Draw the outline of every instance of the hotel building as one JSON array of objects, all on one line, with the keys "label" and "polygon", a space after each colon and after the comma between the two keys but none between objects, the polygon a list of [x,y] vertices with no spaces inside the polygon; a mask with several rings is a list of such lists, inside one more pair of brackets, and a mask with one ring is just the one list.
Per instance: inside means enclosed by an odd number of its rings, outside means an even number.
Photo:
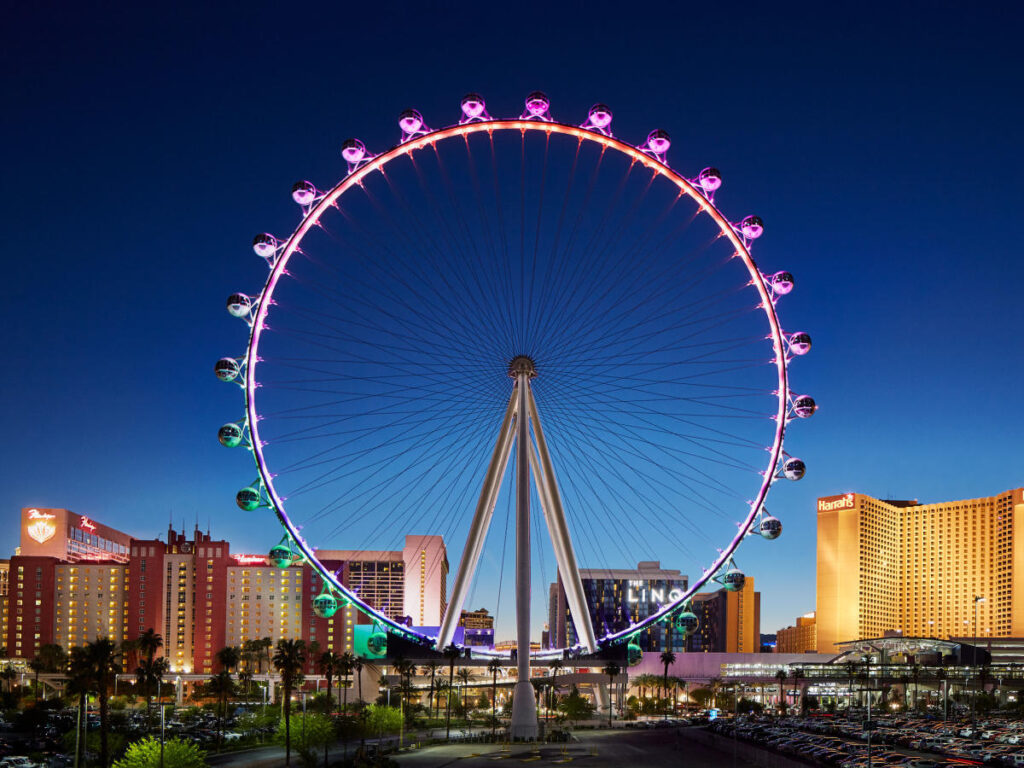
[{"label": "hotel building", "polygon": [[[580,569],[580,577],[595,633],[599,636],[624,629],[658,611],[662,605],[675,599],[687,590],[688,578],[677,570],[663,569],[658,561],[639,562],[637,569]],[[577,643],[576,629],[569,611],[564,587],[560,579],[549,587],[549,644],[554,648],[571,647]],[[668,634],[664,625],[658,624],[638,634],[636,640],[643,651],[667,651]],[[684,647],[683,637],[674,632],[671,649],[682,651]]]},{"label": "hotel building", "polygon": [[815,653],[818,646],[817,641],[816,613],[812,612],[796,618],[796,624],[779,630],[776,635],[775,653]]},{"label": "hotel building", "polygon": [[735,592],[723,589],[710,593],[696,593],[691,600],[691,607],[699,622],[697,631],[685,640],[685,650],[689,652],[718,653],[758,653],[760,649],[760,593],[755,590],[755,579],[747,575],[743,588]]},{"label": "hotel building", "polygon": [[952,637],[1024,637],[1024,612],[1012,610],[1015,597],[1024,596],[1024,489],[1017,488],[995,496],[931,504],[877,499],[857,493],[819,498],[817,504],[817,640],[819,653],[831,653],[838,642],[878,637],[891,630],[904,635],[945,639]]},{"label": "hotel building", "polygon": [[[8,584],[4,615],[9,617],[4,633],[8,657],[31,659],[43,644],[57,643],[68,649],[106,636],[117,642],[134,639],[151,627],[164,638],[160,654],[168,659],[172,672],[211,674],[216,671],[216,653],[226,645],[240,646],[248,640],[298,638],[335,652],[354,651],[353,625],[369,621],[343,602],[332,618],[317,617],[312,603],[323,587],[320,578],[308,566],[298,564],[282,569],[271,566],[265,555],[231,554],[229,543],[196,529],[190,537],[169,528],[166,541],[137,539],[65,509],[32,509],[22,511],[21,548],[0,572],[0,592]],[[445,609],[446,553],[442,537],[408,536],[402,552],[318,552],[324,565],[339,574],[342,583],[364,595],[393,619],[437,627]]]}]

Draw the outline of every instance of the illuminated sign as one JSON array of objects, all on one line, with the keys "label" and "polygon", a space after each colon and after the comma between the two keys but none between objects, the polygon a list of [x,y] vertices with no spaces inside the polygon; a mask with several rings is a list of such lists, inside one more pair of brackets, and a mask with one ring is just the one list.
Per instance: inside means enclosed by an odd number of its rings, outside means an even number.
[{"label": "illuminated sign", "polygon": [[[631,585],[627,590],[627,603],[648,602],[662,604],[666,603],[666,588],[652,588],[649,590],[645,587],[641,588],[638,595]],[[683,597],[684,592],[676,587],[667,592],[668,602],[673,602],[677,601]]]},{"label": "illuminated sign", "polygon": [[239,554],[231,556],[238,563],[244,565],[265,565],[267,562],[267,558],[265,555],[243,554]]},{"label": "illuminated sign", "polygon": [[818,511],[830,511],[840,509],[851,509],[855,506],[853,493],[849,493],[842,496],[818,500]]},{"label": "illuminated sign", "polygon": [[90,531],[96,531],[96,526],[89,518],[85,516],[81,516],[80,521],[80,526],[82,529],[86,529]]},{"label": "illuminated sign", "polygon": [[27,526],[27,532],[29,536],[39,544],[43,544],[54,536],[56,532],[56,528],[54,524],[45,520],[38,520]]},{"label": "illuminated sign", "polygon": [[29,523],[26,528],[29,537],[38,543],[42,544],[51,539],[56,534],[56,525],[52,522],[57,516],[51,513],[42,512],[37,509],[29,509],[26,517],[33,522]]}]

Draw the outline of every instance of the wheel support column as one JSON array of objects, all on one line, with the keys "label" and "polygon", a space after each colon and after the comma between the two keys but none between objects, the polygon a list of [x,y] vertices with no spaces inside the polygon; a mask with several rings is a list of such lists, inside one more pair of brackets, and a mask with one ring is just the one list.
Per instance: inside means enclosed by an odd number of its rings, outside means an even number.
[{"label": "wheel support column", "polygon": [[528,402],[529,396],[529,374],[521,371],[516,376],[516,395],[518,413],[516,443],[517,454],[516,463],[516,607],[517,629],[517,664],[518,680],[514,689],[510,733],[512,739],[536,739],[538,735],[537,713],[533,687],[530,681],[530,606],[531,584],[530,513],[530,462],[531,444],[529,434]]}]

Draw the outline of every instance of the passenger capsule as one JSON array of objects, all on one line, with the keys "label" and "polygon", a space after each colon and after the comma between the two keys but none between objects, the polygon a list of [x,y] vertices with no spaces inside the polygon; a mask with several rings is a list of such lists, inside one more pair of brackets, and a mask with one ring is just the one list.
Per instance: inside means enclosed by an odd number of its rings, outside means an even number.
[{"label": "passenger capsule", "polygon": [[741,571],[734,567],[730,569],[723,575],[722,580],[723,587],[728,591],[735,592],[742,590],[745,584],[745,574]]},{"label": "passenger capsule", "polygon": [[270,258],[275,254],[278,246],[278,242],[276,238],[268,233],[260,233],[255,236],[253,240],[253,249],[256,254],[263,258]]},{"label": "passenger capsule", "polygon": [[643,655],[642,649],[640,647],[636,642],[630,641],[627,646],[627,664],[630,666],[634,666],[642,661]]},{"label": "passenger capsule", "polygon": [[647,147],[653,152],[657,154],[664,154],[671,147],[671,142],[669,134],[665,130],[658,129],[651,132],[647,139]]},{"label": "passenger capsule", "polygon": [[227,300],[226,305],[228,312],[233,316],[237,318],[245,317],[249,314],[251,307],[251,300],[249,296],[239,293],[234,293]]},{"label": "passenger capsule", "polygon": [[609,107],[599,103],[591,107],[588,114],[591,125],[595,127],[603,129],[608,127],[612,121],[612,113]]},{"label": "passenger capsule", "polygon": [[240,375],[240,364],[236,359],[228,357],[219,359],[215,365],[215,374],[220,381],[229,382],[234,380]]},{"label": "passenger capsule", "polygon": [[310,204],[315,200],[317,192],[316,188],[311,182],[303,180],[295,183],[292,189],[292,195],[293,199],[297,204],[305,206]]},{"label": "passenger capsule", "polygon": [[764,229],[763,222],[760,217],[751,215],[744,218],[740,224],[740,230],[743,236],[749,240],[754,240],[760,237],[763,233]]},{"label": "passenger capsule", "polygon": [[793,275],[785,271],[781,271],[772,275],[769,279],[769,283],[775,293],[781,295],[785,295],[789,293],[793,290],[795,283]]},{"label": "passenger capsule", "polygon": [[789,338],[789,347],[792,352],[797,355],[805,355],[810,351],[812,343],[810,335],[805,332],[799,332],[792,334]]},{"label": "passenger capsule", "polygon": [[218,440],[223,446],[231,448],[237,447],[243,441],[243,429],[237,423],[227,423],[218,429]]},{"label": "passenger capsule", "polygon": [[358,139],[352,138],[343,141],[341,152],[342,157],[349,163],[357,163],[363,160],[366,155],[366,149],[364,143]]},{"label": "passenger capsule", "polygon": [[675,629],[681,632],[685,636],[693,635],[699,627],[699,620],[697,616],[690,611],[684,611],[677,616],[674,621],[674,625]]},{"label": "passenger capsule", "polygon": [[269,551],[268,558],[270,564],[278,568],[287,568],[293,563],[293,553],[288,547],[282,544],[278,544]]},{"label": "passenger capsule", "polygon": [[236,495],[236,503],[238,507],[244,511],[255,511],[261,504],[261,494],[257,488],[251,486],[241,489]]},{"label": "passenger capsule", "polygon": [[471,93],[462,98],[461,105],[461,109],[466,118],[473,119],[481,117],[485,111],[485,101],[479,94]]},{"label": "passenger capsule", "polygon": [[401,113],[399,120],[399,125],[402,131],[408,135],[414,134],[422,128],[424,123],[423,118],[420,112],[414,109],[407,109]]},{"label": "passenger capsule", "polygon": [[817,408],[815,400],[810,396],[804,394],[793,399],[793,412],[796,417],[801,418],[807,418],[813,415]]},{"label": "passenger capsule", "polygon": [[375,655],[382,655],[386,653],[387,649],[387,634],[379,630],[371,633],[367,640],[367,647],[369,651]]},{"label": "passenger capsule", "polygon": [[712,192],[720,188],[722,184],[722,177],[717,168],[709,167],[702,170],[698,176],[697,180],[700,187],[706,192]]},{"label": "passenger capsule", "polygon": [[332,595],[325,592],[317,596],[313,601],[313,610],[318,617],[325,618],[331,618],[337,611],[339,607],[337,599]]},{"label": "passenger capsule", "polygon": [[550,105],[549,98],[543,92],[535,91],[528,96],[525,103],[526,110],[531,116],[540,117],[544,115],[548,112]]},{"label": "passenger capsule", "polygon": [[793,457],[786,460],[783,465],[783,474],[786,479],[793,481],[798,481],[803,478],[806,472],[806,466],[804,461],[798,458]]},{"label": "passenger capsule", "polygon": [[770,515],[765,514],[762,518],[759,528],[759,532],[761,536],[768,540],[774,540],[778,538],[782,531],[782,524],[780,520]]}]

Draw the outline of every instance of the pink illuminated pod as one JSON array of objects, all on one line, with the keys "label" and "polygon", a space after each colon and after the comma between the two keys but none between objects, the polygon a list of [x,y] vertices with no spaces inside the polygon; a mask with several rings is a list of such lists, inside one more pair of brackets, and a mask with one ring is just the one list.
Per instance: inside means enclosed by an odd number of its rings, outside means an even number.
[{"label": "pink illuminated pod", "polygon": [[[325,618],[344,608],[360,610],[375,624],[373,646],[386,650],[391,639],[429,650],[461,643],[460,610],[483,606],[496,615],[499,636],[536,642],[541,624],[552,622],[556,647],[535,654],[544,658],[621,647],[632,659],[648,645],[683,642],[693,631],[692,594],[715,582],[734,592],[750,584],[737,559],[743,541],[769,542],[781,536],[783,523],[764,508],[772,484],[803,478],[806,464],[783,451],[787,427],[816,413],[815,399],[790,387],[788,366],[812,351],[808,332],[782,328],[776,308],[795,285],[792,273],[760,269],[751,248],[771,245],[760,217],[720,211],[722,174],[660,128],[629,141],[611,135],[612,109],[602,103],[574,110],[538,91],[508,102],[505,118],[477,92],[453,99],[445,116],[409,108],[361,139],[347,139],[324,167],[290,189],[299,220],[291,233],[256,235],[251,248],[270,271],[260,292],[226,286],[228,314],[245,322],[249,345],[214,362],[214,374],[244,391],[244,418],[228,412],[217,436],[222,445],[251,452],[257,470],[239,469],[235,514],[255,522],[272,513],[284,529],[268,558],[279,568],[307,562],[316,573],[312,610]],[[588,605],[583,585],[590,570],[649,568],[657,560],[660,570],[617,607]],[[404,589],[377,591],[347,564],[375,560],[382,551],[403,562]],[[566,615],[548,617],[548,584],[557,592]],[[513,731],[529,737],[530,712],[513,713]],[[472,647],[472,655],[501,656],[491,647]]]}]

